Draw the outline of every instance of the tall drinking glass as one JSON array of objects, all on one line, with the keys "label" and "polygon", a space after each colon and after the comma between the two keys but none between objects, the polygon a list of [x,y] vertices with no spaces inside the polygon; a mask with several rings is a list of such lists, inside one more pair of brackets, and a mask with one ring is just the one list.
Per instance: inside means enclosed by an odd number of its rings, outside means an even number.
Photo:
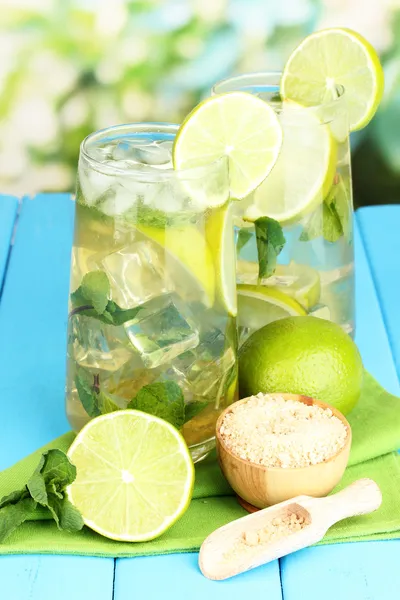
[{"label": "tall drinking glass", "polygon": [[[237,398],[237,349],[234,239],[229,200],[228,168],[226,160],[222,159],[204,167],[181,171],[172,169],[171,151],[178,125],[149,123],[118,126],[94,133],[83,141],[80,152],[76,202],[75,232],[72,252],[70,300],[68,327],[66,406],[68,418],[73,428],[79,430],[91,417],[127,406],[133,399],[136,406],[165,418],[181,429],[195,461],[202,459],[213,446],[216,419],[223,409]],[[184,409],[173,397],[174,386],[169,382],[175,382],[184,393]]]},{"label": "tall drinking glass", "polygon": [[[239,202],[235,202],[235,226],[237,270],[239,344],[243,343],[251,333],[271,321],[291,315],[312,315],[333,321],[354,336],[354,278],[353,211],[349,140],[345,89],[336,88],[335,98],[323,105],[304,107],[287,100],[282,101],[279,93],[280,73],[257,73],[234,77],[215,84],[213,94],[237,91],[245,91],[256,95],[267,102],[276,112],[283,129],[283,143],[279,157],[270,174],[254,193]],[[285,241],[277,259],[276,268],[260,275],[257,245],[257,218],[263,216],[272,217],[280,223]]]}]

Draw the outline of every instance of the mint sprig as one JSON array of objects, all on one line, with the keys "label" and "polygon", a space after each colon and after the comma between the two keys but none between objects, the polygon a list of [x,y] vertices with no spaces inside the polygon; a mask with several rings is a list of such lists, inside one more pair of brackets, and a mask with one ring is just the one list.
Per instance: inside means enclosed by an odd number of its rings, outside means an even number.
[{"label": "mint sprig", "polygon": [[[127,408],[139,410],[153,415],[168,421],[178,429],[204,409],[209,403],[205,401],[198,401],[185,405],[183,393],[178,384],[173,381],[162,381],[143,386],[132,400],[128,403]],[[99,375],[93,375],[93,382],[89,383],[82,373],[78,372],[75,378],[75,382],[81,403],[88,415],[93,418],[101,415],[122,409],[114,400],[113,396],[101,389]]]},{"label": "mint sprig", "polygon": [[46,508],[56,523],[59,529],[71,532],[79,531],[84,525],[83,520],[79,512],[69,501],[66,494],[66,488],[76,479],[76,468],[61,450],[53,449],[43,454],[37,467],[24,488],[11,493],[0,500],[0,543],[5,541],[22,523],[34,517],[41,507]]},{"label": "mint sprig", "polygon": [[95,318],[105,323],[118,326],[135,318],[142,307],[138,306],[128,309],[123,309],[111,299],[111,286],[108,277],[104,271],[92,271],[85,274],[79,287],[72,293],[70,297],[72,308],[69,317],[79,313],[87,316]]},{"label": "mint sprig", "polygon": [[286,241],[281,225],[275,220],[269,217],[261,217],[254,222],[255,228],[257,246],[259,270],[258,277],[259,282],[263,279],[270,277],[275,271],[277,263],[277,258],[283,248]]}]

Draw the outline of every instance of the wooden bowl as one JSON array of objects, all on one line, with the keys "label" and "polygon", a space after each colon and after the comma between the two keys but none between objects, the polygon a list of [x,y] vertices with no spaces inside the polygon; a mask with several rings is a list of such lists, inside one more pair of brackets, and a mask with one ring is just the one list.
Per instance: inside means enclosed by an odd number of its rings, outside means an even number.
[{"label": "wooden bowl", "polygon": [[[348,432],[345,444],[335,455],[323,462],[305,467],[297,468],[290,468],[268,467],[251,462],[234,455],[225,445],[220,434],[220,428],[225,415],[232,410],[237,403],[226,408],[218,418],[216,426],[216,443],[220,467],[225,477],[238,496],[245,501],[243,505],[250,510],[246,503],[258,508],[264,508],[300,495],[306,495],[314,497],[323,497],[330,493],[340,481],[347,465],[351,446],[351,429],[347,420],[338,410],[323,402],[304,396],[293,394],[277,393],[265,395],[271,398],[277,397],[299,401],[309,406],[316,405],[324,409],[330,408],[333,414],[342,421]],[[238,402],[247,402],[248,398]]]}]

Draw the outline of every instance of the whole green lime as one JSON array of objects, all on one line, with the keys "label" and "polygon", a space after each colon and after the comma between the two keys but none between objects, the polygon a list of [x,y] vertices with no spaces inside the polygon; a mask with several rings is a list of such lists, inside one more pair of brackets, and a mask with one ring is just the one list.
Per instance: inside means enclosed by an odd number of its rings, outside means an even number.
[{"label": "whole green lime", "polygon": [[363,367],[361,357],[357,347],[350,337],[337,325],[331,322],[313,317],[287,317],[273,322],[252,334],[240,349],[239,356],[239,389],[241,398],[260,393],[282,392],[306,395],[330,404],[346,415],[355,407],[360,395],[363,375]]}]

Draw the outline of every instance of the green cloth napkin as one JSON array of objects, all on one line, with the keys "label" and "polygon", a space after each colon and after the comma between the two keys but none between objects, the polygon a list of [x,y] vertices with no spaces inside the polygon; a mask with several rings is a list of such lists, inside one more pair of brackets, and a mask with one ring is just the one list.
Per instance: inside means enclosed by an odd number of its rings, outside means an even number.
[{"label": "green cloth napkin", "polygon": [[[198,550],[205,537],[215,529],[246,514],[238,504],[232,490],[222,476],[214,457],[210,457],[196,468],[196,482],[193,499],[187,512],[170,530],[154,541],[143,543],[122,543],[109,540],[86,528],[74,534],[59,531],[53,521],[31,521],[25,523],[0,546],[0,554],[34,553],[51,554],[69,554],[116,557],[124,557]],[[379,510],[372,514],[346,519],[331,527],[321,544],[338,542],[400,538],[400,457],[396,451],[400,446],[400,399],[387,392],[366,372],[360,402],[348,419],[352,427],[353,441],[349,464],[338,490],[359,478],[368,477],[374,479],[382,489],[383,503]],[[70,432],[50,443],[0,474],[0,498],[24,485],[38,463],[41,453],[50,448],[58,448],[66,452],[74,437],[74,433]]]}]

